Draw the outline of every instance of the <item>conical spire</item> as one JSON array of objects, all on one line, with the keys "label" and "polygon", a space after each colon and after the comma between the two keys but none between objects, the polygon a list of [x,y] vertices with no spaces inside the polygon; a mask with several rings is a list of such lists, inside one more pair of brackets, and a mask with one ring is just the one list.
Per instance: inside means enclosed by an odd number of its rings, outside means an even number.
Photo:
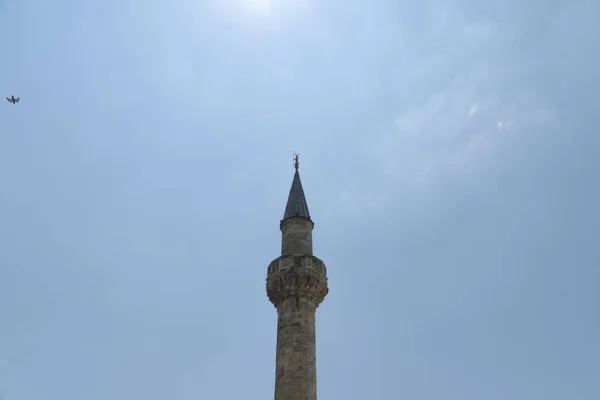
[{"label": "conical spire", "polygon": [[298,153],[295,156],[295,172],[286,207],[283,219],[294,217],[302,217],[310,219],[310,215],[301,182],[298,170],[299,166],[298,157]]}]

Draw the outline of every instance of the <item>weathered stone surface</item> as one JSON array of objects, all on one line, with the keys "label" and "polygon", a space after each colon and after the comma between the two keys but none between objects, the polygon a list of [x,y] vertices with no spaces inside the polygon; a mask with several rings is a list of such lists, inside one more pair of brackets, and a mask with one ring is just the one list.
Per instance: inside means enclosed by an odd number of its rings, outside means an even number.
[{"label": "weathered stone surface", "polygon": [[[327,278],[313,268],[307,268],[306,265],[312,265],[315,259],[322,264],[324,270],[324,264],[314,256],[294,256],[292,257],[281,257],[274,261],[278,264],[291,264],[291,266],[268,275],[267,282],[267,293],[269,298],[278,310],[278,326],[276,360],[275,400],[316,400],[316,356],[315,333],[315,311],[328,292]],[[297,259],[298,266],[294,264]]]},{"label": "weathered stone surface", "polygon": [[304,267],[290,267],[268,275],[267,280],[267,294],[270,300],[279,311],[280,305],[290,298],[295,299],[301,298],[315,309],[319,306],[328,292],[327,278],[313,269]]},{"label": "weathered stone surface", "polygon": [[316,359],[315,336],[315,312],[312,305],[301,298],[298,302],[293,298],[288,298],[281,303],[278,309],[278,327],[276,361],[276,369],[277,373],[275,387],[275,400],[316,400]]},{"label": "weathered stone surface", "polygon": [[311,255],[313,254],[312,241],[312,231],[314,226],[313,222],[309,219],[301,217],[294,217],[281,221],[280,228],[282,232],[282,255],[300,254]]},{"label": "weathered stone surface", "polygon": [[294,268],[304,268],[315,272],[326,277],[327,275],[326,267],[322,260],[312,255],[288,255],[279,257],[273,261],[271,263],[268,268],[268,276],[286,270]]}]

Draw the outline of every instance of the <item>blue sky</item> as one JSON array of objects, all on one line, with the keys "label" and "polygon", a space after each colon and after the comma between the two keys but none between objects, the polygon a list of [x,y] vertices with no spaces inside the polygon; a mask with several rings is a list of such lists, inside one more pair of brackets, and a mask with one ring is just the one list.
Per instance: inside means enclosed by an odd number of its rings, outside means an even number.
[{"label": "blue sky", "polygon": [[266,267],[280,252],[280,222],[293,176],[292,151],[300,152],[300,173],[315,226],[314,251],[328,266],[331,292],[316,314],[319,399],[510,400],[596,400],[600,398],[600,249],[598,245],[600,149],[598,131],[600,68],[600,4],[592,0],[522,2],[449,0],[347,2],[339,0],[74,1],[4,0],[0,2],[1,46],[0,85],[4,96],[21,96],[20,105],[4,103],[0,110],[0,393],[1,400],[262,399],[273,398],[276,314],[265,293]]}]

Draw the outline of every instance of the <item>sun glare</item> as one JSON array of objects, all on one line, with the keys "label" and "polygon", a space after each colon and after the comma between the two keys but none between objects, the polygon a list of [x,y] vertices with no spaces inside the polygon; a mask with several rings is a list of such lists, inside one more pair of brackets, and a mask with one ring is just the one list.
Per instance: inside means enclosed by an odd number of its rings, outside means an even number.
[{"label": "sun glare", "polygon": [[262,14],[266,15],[270,15],[272,11],[272,0],[246,0],[250,3],[251,7]]},{"label": "sun glare", "polygon": [[254,25],[258,23],[262,27],[268,26],[269,30],[278,31],[282,24],[292,24],[301,23],[303,19],[310,17],[311,12],[309,0],[215,0],[230,17],[239,18],[238,23]]}]

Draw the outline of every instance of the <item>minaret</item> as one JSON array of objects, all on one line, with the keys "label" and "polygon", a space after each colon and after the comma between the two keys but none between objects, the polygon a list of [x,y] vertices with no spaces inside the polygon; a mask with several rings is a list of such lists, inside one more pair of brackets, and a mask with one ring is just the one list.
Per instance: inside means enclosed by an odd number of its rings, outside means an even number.
[{"label": "minaret", "polygon": [[316,309],[328,293],[326,270],[324,263],[313,255],[312,242],[312,232],[314,225],[310,217],[298,170],[298,156],[296,153],[294,165],[296,169],[283,219],[280,223],[282,234],[282,254],[268,266],[266,289],[268,297],[277,309],[278,315],[275,391],[275,400],[316,400],[316,359],[315,336],[315,315]]}]

